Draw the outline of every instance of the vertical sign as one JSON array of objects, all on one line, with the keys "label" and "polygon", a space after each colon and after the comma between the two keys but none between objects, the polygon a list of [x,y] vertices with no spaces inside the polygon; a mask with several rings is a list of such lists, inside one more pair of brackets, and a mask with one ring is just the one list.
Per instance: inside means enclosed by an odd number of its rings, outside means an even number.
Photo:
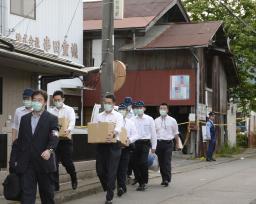
[{"label": "vertical sign", "polygon": [[114,19],[123,19],[124,17],[124,0],[114,0]]}]

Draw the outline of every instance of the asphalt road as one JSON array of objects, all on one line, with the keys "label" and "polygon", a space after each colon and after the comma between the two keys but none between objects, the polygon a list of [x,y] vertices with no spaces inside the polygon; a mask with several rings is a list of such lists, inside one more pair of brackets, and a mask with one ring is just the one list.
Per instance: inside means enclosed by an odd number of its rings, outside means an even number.
[{"label": "asphalt road", "polygon": [[[199,169],[192,168],[183,173],[178,173],[173,175],[173,179],[171,185],[167,188],[160,186],[161,178],[155,178],[150,180],[149,187],[145,192],[137,192],[134,186],[129,186],[128,193],[119,198],[115,197],[112,203],[121,204],[251,204],[256,203],[256,156],[254,157],[233,161],[225,163],[202,167]],[[85,198],[68,202],[65,204],[103,204],[105,200],[105,193],[100,193],[86,197]]]}]

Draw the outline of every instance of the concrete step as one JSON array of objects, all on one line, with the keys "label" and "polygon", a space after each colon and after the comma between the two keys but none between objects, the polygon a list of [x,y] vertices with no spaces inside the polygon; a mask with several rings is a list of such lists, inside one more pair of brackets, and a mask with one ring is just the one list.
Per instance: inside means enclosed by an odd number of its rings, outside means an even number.
[{"label": "concrete step", "polygon": [[58,192],[56,192],[55,197],[56,204],[60,204],[64,202],[64,201],[68,201],[86,196],[97,193],[103,190],[102,189],[102,188],[98,179],[99,178],[90,178],[92,179],[78,180],[78,188],[75,190],[72,189],[71,184],[70,182],[62,183],[60,186],[60,191]]}]

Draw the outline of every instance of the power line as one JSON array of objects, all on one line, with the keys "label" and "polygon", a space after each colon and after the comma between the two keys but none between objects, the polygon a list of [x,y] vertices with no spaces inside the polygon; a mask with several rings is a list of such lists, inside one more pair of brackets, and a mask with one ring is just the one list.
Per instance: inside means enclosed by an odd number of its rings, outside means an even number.
[{"label": "power line", "polygon": [[[243,19],[236,15],[235,15],[233,10],[231,9],[220,0],[221,1],[218,1],[222,7],[223,7],[234,17],[239,21],[246,27],[250,28],[253,33],[256,34],[256,30],[254,30],[254,28],[243,20]],[[211,1],[214,2],[213,0]]]},{"label": "power line", "polygon": [[74,12],[71,20],[69,26],[65,35],[64,38],[65,40],[68,36],[68,34],[72,24],[75,16],[77,12],[77,10],[79,6],[81,0],[78,0],[76,8]]}]

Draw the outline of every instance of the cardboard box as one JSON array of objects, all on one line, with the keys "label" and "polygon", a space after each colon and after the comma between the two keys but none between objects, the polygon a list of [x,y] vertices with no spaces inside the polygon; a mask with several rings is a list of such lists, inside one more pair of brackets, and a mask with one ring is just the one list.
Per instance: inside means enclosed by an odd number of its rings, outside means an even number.
[{"label": "cardboard box", "polygon": [[[91,144],[98,143],[106,143],[106,139],[109,133],[114,131],[115,127],[115,124],[106,122],[100,122],[98,123],[88,123],[88,143],[93,143]],[[119,136],[120,142],[125,146],[126,146],[127,140],[127,132],[125,128],[122,128],[121,132]],[[114,138],[112,139],[112,143],[116,143],[118,139]]]},{"label": "cardboard box", "polygon": [[122,145],[127,146],[128,146],[127,143],[127,138],[128,140],[127,133],[127,132],[125,128],[122,128],[121,132],[119,136],[120,141]]},{"label": "cardboard box", "polygon": [[65,130],[67,130],[69,125],[69,120],[66,118],[58,118],[59,127],[60,127],[59,133],[59,137],[68,137],[66,136],[65,135]]},{"label": "cardboard box", "polygon": [[[101,122],[97,123],[88,123],[88,143],[106,143],[106,139],[109,133],[114,131],[115,125],[116,124],[105,122]],[[116,143],[117,142],[116,138],[113,138],[112,141],[112,143]]]}]

